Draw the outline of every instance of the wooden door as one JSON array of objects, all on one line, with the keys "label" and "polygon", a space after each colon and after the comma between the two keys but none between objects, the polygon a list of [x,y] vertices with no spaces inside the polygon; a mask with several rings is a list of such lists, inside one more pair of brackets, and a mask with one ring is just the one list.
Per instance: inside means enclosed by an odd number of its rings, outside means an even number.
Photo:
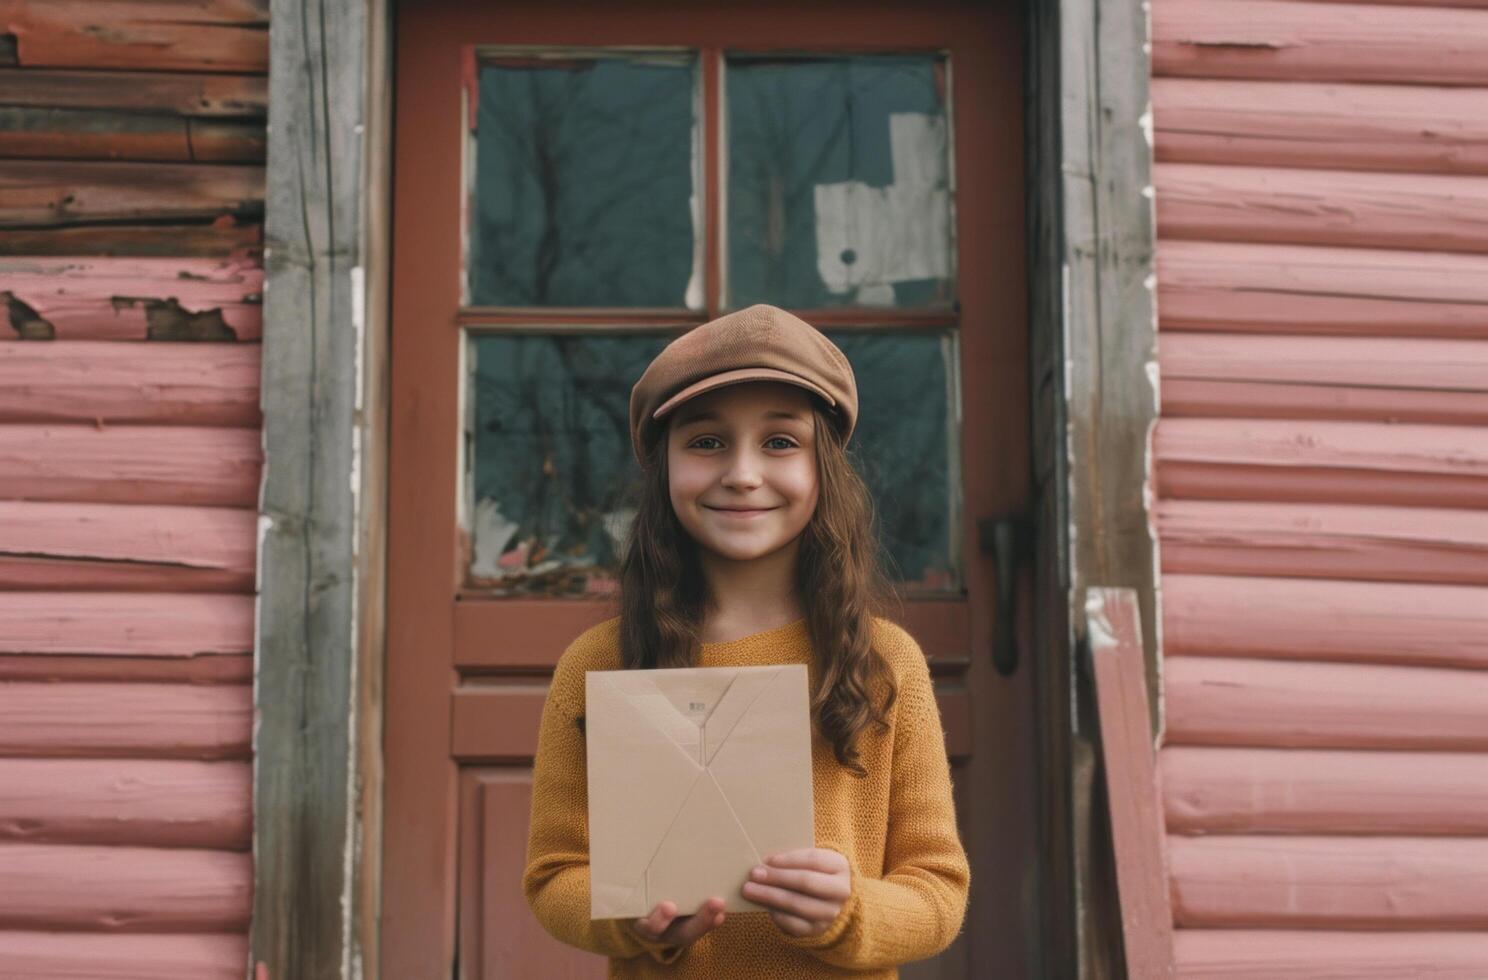
[{"label": "wooden door", "polygon": [[382,956],[385,977],[603,976],[602,961],[552,942],[529,914],[519,887],[527,834],[531,760],[548,674],[567,643],[586,626],[612,616],[614,549],[628,519],[625,489],[634,476],[625,427],[629,387],[656,351],[682,329],[758,300],[790,308],[834,337],[853,362],[863,401],[855,448],[882,510],[884,539],[906,597],[903,620],[933,662],[974,881],[965,934],[940,958],[905,969],[904,976],[1020,976],[1037,935],[1030,663],[1004,677],[991,665],[998,606],[994,561],[977,529],[1027,506],[1029,450],[1019,43],[1016,5],[987,10],[921,4],[893,9],[838,3],[664,8],[428,2],[402,5],[397,17],[389,599]]}]

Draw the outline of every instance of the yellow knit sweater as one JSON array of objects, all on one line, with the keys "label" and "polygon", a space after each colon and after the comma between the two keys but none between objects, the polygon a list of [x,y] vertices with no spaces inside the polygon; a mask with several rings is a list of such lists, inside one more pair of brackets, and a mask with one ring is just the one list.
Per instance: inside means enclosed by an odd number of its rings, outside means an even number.
[{"label": "yellow knit sweater", "polygon": [[[944,737],[926,661],[916,641],[899,626],[881,617],[874,622],[874,642],[892,665],[899,691],[887,733],[870,724],[857,742],[868,776],[859,778],[836,762],[830,745],[813,726],[812,743],[816,846],[841,851],[852,866],[852,893],[836,920],[820,935],[800,940],[782,932],[766,912],[728,912],[723,924],[684,949],[641,941],[623,920],[590,920],[586,748],[575,719],[584,712],[585,671],[620,669],[617,617],[586,630],[571,643],[557,666],[543,712],[535,764],[530,837],[523,886],[528,901],[543,926],[560,940],[610,957],[610,978],[747,978],[803,980],[842,977],[896,978],[898,964],[927,957],[947,947],[961,928],[968,894],[969,868],[957,830]],[[812,691],[818,679],[805,620],[726,642],[703,644],[698,666],[743,666],[806,663]]]}]

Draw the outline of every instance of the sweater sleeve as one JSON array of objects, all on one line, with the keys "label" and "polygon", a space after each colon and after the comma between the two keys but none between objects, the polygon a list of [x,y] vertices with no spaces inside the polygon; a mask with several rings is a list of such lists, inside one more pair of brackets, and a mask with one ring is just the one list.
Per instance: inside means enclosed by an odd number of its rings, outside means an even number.
[{"label": "sweater sleeve", "polygon": [[610,957],[627,958],[648,954],[661,963],[675,962],[685,950],[681,947],[642,940],[629,926],[630,919],[590,919],[590,872],[588,844],[586,744],[576,720],[584,711],[585,668],[581,638],[571,645],[559,662],[543,708],[533,772],[533,789],[527,859],[522,885],[528,903],[545,930],[563,942]]},{"label": "sweater sleeve", "polygon": [[851,896],[825,932],[811,937],[787,937],[787,941],[833,966],[861,969],[884,968],[932,956],[947,947],[960,931],[968,898],[970,869],[958,832],[944,735],[927,663],[912,637],[898,629],[894,632],[913,650],[890,659],[903,664],[898,673],[899,692],[896,700],[884,870],[852,867]]}]

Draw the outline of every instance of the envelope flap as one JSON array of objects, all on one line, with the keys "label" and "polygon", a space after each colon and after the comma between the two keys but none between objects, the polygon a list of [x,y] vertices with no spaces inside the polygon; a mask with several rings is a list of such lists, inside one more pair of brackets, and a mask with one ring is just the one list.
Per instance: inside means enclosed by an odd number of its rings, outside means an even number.
[{"label": "envelope flap", "polygon": [[779,668],[741,669],[725,694],[707,718],[704,728],[704,762],[711,761],[720,746],[724,743],[739,721],[751,708],[776,675]]}]

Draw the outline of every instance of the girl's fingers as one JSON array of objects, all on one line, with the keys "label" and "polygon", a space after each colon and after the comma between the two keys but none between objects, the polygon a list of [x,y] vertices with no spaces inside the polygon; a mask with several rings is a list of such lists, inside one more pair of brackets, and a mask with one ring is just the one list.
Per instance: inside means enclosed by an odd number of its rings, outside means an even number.
[{"label": "girl's fingers", "polygon": [[650,914],[643,918],[636,920],[635,925],[636,930],[649,939],[658,940],[676,917],[676,906],[670,902],[661,902],[654,907]]},{"label": "girl's fingers", "polygon": [[790,890],[754,882],[745,882],[742,892],[745,897],[759,904],[809,920],[820,922],[829,922],[836,917],[841,907],[840,903],[830,903]]},{"label": "girl's fingers", "polygon": [[785,912],[771,911],[770,915],[781,929],[789,935],[800,937],[811,935],[819,931],[817,924]]},{"label": "girl's fingers", "polygon": [[809,848],[782,852],[765,858],[765,864],[773,867],[805,869],[830,874],[844,873],[850,869],[846,857],[834,850],[823,848]]},{"label": "girl's fingers", "polygon": [[850,877],[840,874],[828,874],[817,871],[774,867],[764,867],[762,875],[758,872],[751,875],[752,880],[789,889],[822,899],[843,902],[849,897],[851,890]]},{"label": "girl's fingers", "polygon": [[725,915],[721,908],[715,911],[705,907],[681,922],[672,941],[680,945],[689,945],[722,923]]}]

